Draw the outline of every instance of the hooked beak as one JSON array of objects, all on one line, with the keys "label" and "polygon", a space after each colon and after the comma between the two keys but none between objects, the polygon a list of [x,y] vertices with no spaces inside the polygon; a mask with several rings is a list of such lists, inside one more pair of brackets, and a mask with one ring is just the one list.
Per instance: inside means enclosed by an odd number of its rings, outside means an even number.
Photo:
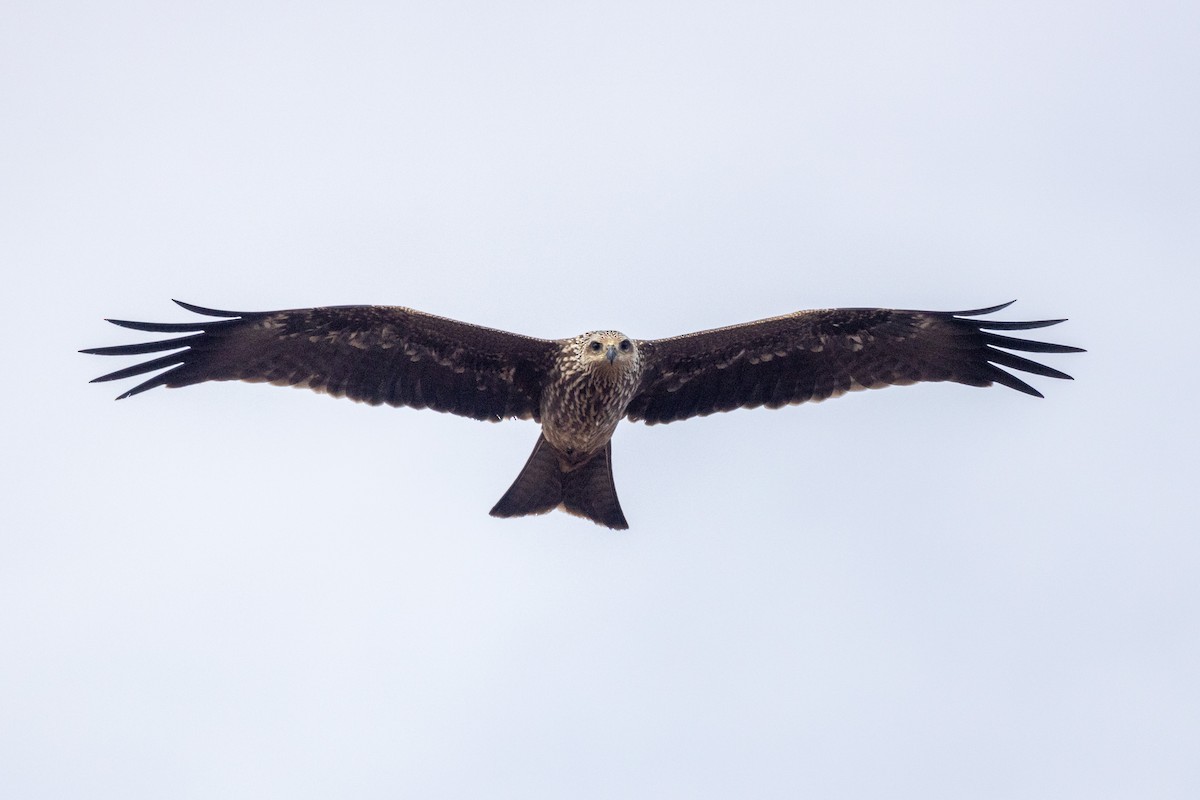
[{"label": "hooked beak", "polygon": [[606,359],[610,364],[614,363],[618,353],[617,348],[613,345],[609,345],[606,350]]}]

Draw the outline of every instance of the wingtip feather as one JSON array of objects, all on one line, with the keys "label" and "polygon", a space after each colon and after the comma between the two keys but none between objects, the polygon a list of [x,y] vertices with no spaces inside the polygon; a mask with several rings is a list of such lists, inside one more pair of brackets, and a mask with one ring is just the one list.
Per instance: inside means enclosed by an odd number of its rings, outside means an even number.
[{"label": "wingtip feather", "polygon": [[1044,399],[1044,395],[1035,388],[1023,380],[1000,368],[992,365],[992,376],[993,381],[1001,384],[1015,390],[1037,398]]},{"label": "wingtip feather", "polygon": [[146,332],[161,333],[171,333],[196,332],[204,330],[205,324],[201,322],[183,323],[151,323],[128,320],[108,319],[106,321],[119,327]]},{"label": "wingtip feather", "polygon": [[244,316],[244,312],[240,312],[214,309],[193,304],[173,298],[172,301],[184,309],[201,315],[226,318],[235,318]]},{"label": "wingtip feather", "polygon": [[952,316],[979,316],[997,312],[1006,308],[1014,304],[1016,300],[1014,300],[990,307],[960,311],[951,312]]}]

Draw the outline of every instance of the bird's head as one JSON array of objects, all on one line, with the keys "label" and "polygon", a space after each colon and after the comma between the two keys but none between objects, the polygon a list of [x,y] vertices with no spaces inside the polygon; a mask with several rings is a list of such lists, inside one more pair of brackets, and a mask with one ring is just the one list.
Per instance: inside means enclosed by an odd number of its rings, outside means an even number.
[{"label": "bird's head", "polygon": [[623,372],[636,366],[638,362],[638,352],[635,342],[620,332],[612,331],[595,331],[579,337],[577,358],[580,363],[591,371],[597,371],[603,374],[608,373]]}]

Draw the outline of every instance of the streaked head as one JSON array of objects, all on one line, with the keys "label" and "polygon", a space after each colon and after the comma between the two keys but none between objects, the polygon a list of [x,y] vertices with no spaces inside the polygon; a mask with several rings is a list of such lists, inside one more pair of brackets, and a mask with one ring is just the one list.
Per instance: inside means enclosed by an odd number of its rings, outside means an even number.
[{"label": "streaked head", "polygon": [[580,363],[592,369],[613,370],[624,370],[636,365],[638,358],[637,346],[633,340],[618,331],[593,331],[577,338],[577,358]]}]

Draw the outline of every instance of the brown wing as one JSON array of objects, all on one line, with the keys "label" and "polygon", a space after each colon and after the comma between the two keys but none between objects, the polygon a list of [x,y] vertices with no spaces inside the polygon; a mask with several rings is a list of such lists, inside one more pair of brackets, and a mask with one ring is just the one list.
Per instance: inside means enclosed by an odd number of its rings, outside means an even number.
[{"label": "brown wing", "polygon": [[955,313],[883,309],[835,309],[810,311],[672,338],[637,343],[647,364],[640,392],[628,406],[627,418],[655,424],[741,408],[776,407],[839,396],[847,391],[927,381],[952,381],[974,386],[988,386],[995,382],[1038,397],[1042,394],[1001,367],[1068,380],[1067,374],[1006,351],[1050,353],[1081,352],[1080,348],[1021,339],[988,332],[1040,328],[1064,321],[1007,322],[967,319],[1004,309],[1009,304]]},{"label": "brown wing", "polygon": [[118,400],[158,386],[178,387],[211,380],[238,380],[301,387],[374,404],[428,408],[482,420],[538,417],[542,383],[552,363],[556,343],[463,323],[399,307],[371,306],[343,306],[250,313],[213,310],[175,301],[192,312],[220,319],[178,324],[164,324],[109,320],[119,326],[150,332],[192,334],[162,341],[89,349],[81,352],[102,355],[139,355],[170,350],[178,351],[99,377],[92,382],[122,379],[162,369],[167,370],[123,393]]}]

